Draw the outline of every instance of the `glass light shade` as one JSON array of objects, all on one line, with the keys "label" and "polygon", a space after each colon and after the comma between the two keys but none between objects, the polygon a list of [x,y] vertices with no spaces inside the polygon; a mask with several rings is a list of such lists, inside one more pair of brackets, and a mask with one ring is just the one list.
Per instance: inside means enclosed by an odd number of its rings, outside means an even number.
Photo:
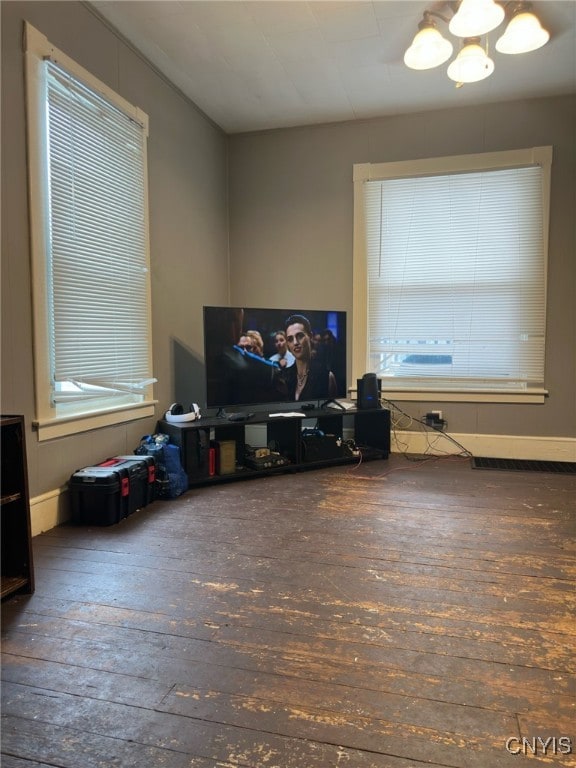
[{"label": "glass light shade", "polygon": [[521,12],[513,17],[510,21],[504,33],[496,43],[496,50],[501,53],[508,54],[515,54],[526,53],[538,49],[547,43],[550,36],[547,30],[542,27],[538,19],[533,13],[527,12]]},{"label": "glass light shade", "polygon": [[404,57],[404,62],[408,68],[419,70],[423,70],[433,68],[447,61],[452,54],[453,50],[452,43],[444,38],[438,30],[433,26],[427,26],[420,30],[415,36],[411,45],[406,51]]},{"label": "glass light shade", "polygon": [[449,23],[449,29],[452,34],[459,37],[474,37],[483,35],[494,29],[503,21],[505,14],[504,8],[492,0],[462,0],[458,10]]},{"label": "glass light shade", "polygon": [[483,48],[477,42],[466,43],[456,58],[449,66],[447,71],[448,77],[458,83],[470,83],[480,81],[490,76],[494,70],[494,62],[486,54]]}]

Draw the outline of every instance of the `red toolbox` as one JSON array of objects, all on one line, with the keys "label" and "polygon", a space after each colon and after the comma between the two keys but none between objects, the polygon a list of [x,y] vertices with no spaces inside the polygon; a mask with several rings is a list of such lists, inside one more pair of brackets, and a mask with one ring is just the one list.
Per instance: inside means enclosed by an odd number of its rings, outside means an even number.
[{"label": "red toolbox", "polygon": [[122,455],[114,458],[133,464],[139,468],[138,478],[141,483],[140,487],[139,498],[145,502],[140,506],[145,506],[155,500],[156,464],[155,458],[151,455]]},{"label": "red toolbox", "polygon": [[127,516],[128,512],[129,479],[125,470],[100,466],[84,468],[76,471],[70,478],[69,487],[71,501],[72,521],[77,524],[105,526],[117,523]]},{"label": "red toolbox", "polygon": [[130,515],[148,504],[154,488],[154,473],[151,469],[150,457],[144,456],[128,455],[130,456],[119,456],[108,459],[98,465],[100,467],[112,469],[119,471],[127,478],[128,490],[126,497],[126,516]]},{"label": "red toolbox", "polygon": [[130,455],[111,458],[93,467],[86,467],[75,472],[70,478],[69,487],[71,497],[72,521],[77,524],[105,526],[115,524],[150,503],[154,499],[155,479],[155,459],[151,456],[142,456]]}]

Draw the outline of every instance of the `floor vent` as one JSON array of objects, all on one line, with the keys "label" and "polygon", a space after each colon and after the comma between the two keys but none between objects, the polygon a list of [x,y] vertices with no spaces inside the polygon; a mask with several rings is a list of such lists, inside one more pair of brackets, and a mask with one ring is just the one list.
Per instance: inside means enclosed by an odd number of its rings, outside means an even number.
[{"label": "floor vent", "polygon": [[526,460],[509,459],[478,457],[472,457],[472,469],[488,469],[531,472],[534,471],[559,473],[570,474],[576,474],[576,462],[552,461]]}]

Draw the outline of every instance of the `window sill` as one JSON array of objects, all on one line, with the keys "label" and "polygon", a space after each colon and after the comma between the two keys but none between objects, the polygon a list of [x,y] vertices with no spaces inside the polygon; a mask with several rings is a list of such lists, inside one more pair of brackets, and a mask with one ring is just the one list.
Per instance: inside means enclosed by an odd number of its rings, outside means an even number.
[{"label": "window sill", "polygon": [[534,388],[525,390],[462,390],[458,391],[428,387],[420,389],[382,389],[382,396],[392,401],[445,402],[496,403],[543,404],[548,394],[547,390]]},{"label": "window sill", "polygon": [[125,423],[155,416],[155,400],[141,403],[96,413],[78,414],[71,416],[33,421],[33,426],[37,433],[39,442],[63,437],[101,428]]}]

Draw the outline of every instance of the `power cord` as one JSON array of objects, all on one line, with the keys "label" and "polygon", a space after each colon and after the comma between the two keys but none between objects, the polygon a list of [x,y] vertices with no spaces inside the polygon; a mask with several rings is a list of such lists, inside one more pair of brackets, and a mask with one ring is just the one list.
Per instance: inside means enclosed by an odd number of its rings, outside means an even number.
[{"label": "power cord", "polygon": [[[381,396],[381,400],[391,406],[394,411],[396,411],[409,420],[407,425],[402,428],[406,428],[414,423],[420,424],[426,430],[438,433],[438,438],[435,442],[439,442],[439,438],[443,437],[447,439],[460,449],[460,453],[455,455],[467,458],[473,458],[473,454],[447,432],[443,431],[443,429],[421,419],[413,417],[392,401]],[[396,432],[399,422],[393,420],[392,427],[395,440],[397,445],[402,445]],[[401,453],[407,460],[414,461],[427,460],[409,457],[407,450]],[[428,443],[427,451],[435,448],[435,445]],[[454,456],[454,454],[445,453],[446,456]],[[404,443],[407,449],[408,445]]]}]

